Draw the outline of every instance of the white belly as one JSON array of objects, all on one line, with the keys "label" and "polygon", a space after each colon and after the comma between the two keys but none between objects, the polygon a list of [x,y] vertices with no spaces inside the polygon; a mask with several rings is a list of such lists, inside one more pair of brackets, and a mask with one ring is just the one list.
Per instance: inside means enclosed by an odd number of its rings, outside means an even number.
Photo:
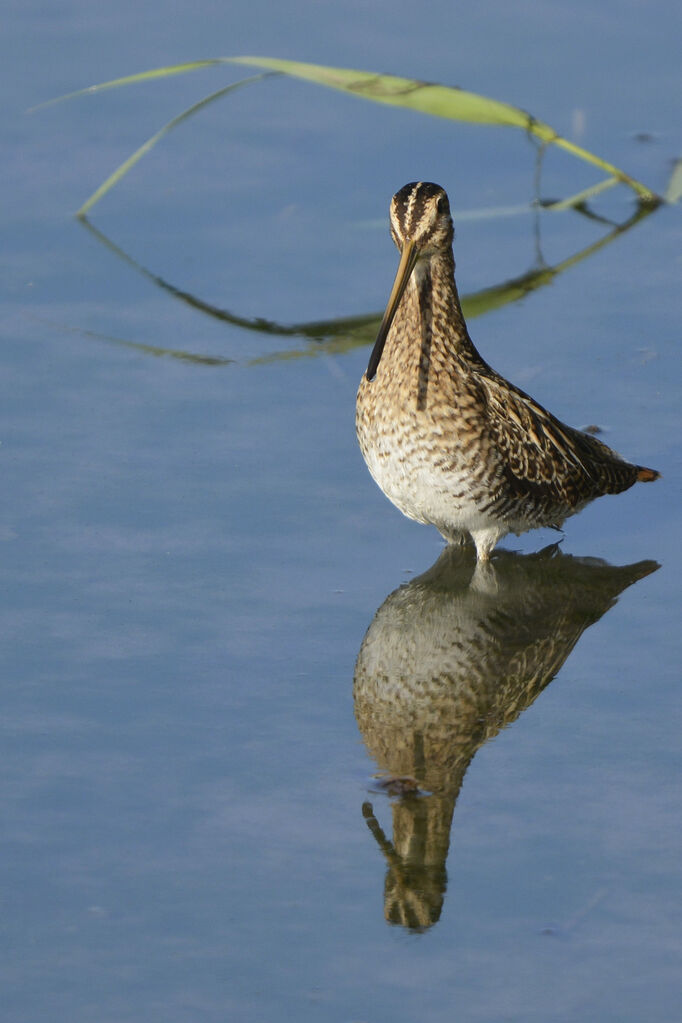
[{"label": "white belly", "polygon": [[372,477],[390,500],[408,517],[422,523],[435,525],[446,539],[453,541],[460,538],[462,534],[478,532],[499,524],[481,510],[475,496],[471,469],[458,459],[456,452],[446,450],[441,433],[433,423],[426,431],[424,418],[417,425],[407,420],[399,426],[394,425],[390,433],[372,427],[366,432],[359,427],[358,435],[362,452]]}]

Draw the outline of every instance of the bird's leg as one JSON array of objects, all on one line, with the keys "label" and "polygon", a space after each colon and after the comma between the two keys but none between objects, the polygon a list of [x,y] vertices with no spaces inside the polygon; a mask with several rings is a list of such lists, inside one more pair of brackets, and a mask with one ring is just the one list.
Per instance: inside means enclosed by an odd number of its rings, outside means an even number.
[{"label": "bird's leg", "polygon": [[507,530],[500,526],[492,526],[485,529],[476,530],[471,533],[477,552],[477,557],[479,561],[488,561],[491,553],[499,539],[506,534]]}]

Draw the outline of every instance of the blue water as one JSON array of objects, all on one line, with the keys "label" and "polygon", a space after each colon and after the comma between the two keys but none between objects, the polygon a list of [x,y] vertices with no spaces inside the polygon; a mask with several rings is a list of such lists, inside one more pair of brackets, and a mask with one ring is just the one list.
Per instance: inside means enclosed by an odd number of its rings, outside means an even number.
[{"label": "blue water", "polygon": [[[26,115],[29,106],[99,80],[205,55],[256,53],[379,70],[464,86],[520,105],[582,143],[661,191],[680,152],[677,5],[481,5],[456,12],[450,4],[230,5],[88,4],[69,1],[57,7],[8,5],[1,44],[5,75],[1,446],[3,823],[1,864],[4,1018],[10,1021],[340,1020],[673,1021],[681,996],[680,584],[680,207],[663,207],[518,300],[470,320],[483,356],[569,423],[598,425],[607,444],[664,473],[661,481],[597,503],[567,524],[560,555],[528,558],[558,538],[545,530],[502,544],[523,557],[499,560],[500,594],[470,589],[471,564],[424,590],[419,580],[442,552],[437,533],[404,519],[373,486],[353,437],[354,395],[370,349],[327,326],[316,337],[243,329],[233,319],[261,318],[282,326],[381,314],[397,263],[386,220],[391,193],[422,176],[448,188],[456,220],[458,284],[466,296],[545,266],[557,267],[610,233],[608,226],[573,213],[488,215],[529,203],[534,193],[535,150],[521,134],[431,120],[278,78],[247,87],[171,133],[91,214],[98,237],[70,215],[108,173],[166,120],[242,73],[228,68],[88,97]],[[565,197],[599,178],[570,156],[550,153],[543,166],[543,195]],[[496,622],[484,654],[451,666],[408,651],[467,643],[481,615]],[[634,213],[629,193],[617,190],[594,207],[620,224]],[[602,594],[599,563],[648,567]],[[392,795],[375,775],[419,773],[420,794]],[[226,320],[181,299],[168,285],[229,314]],[[382,653],[363,690],[367,645]],[[414,613],[391,624],[405,593]],[[409,694],[399,705],[389,686],[400,683]],[[458,698],[479,677],[472,703]]]}]

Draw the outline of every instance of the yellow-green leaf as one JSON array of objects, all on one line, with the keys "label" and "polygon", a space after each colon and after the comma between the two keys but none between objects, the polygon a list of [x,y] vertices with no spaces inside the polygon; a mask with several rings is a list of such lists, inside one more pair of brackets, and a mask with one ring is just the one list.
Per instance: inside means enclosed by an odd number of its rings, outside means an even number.
[{"label": "yellow-green leaf", "polygon": [[[614,180],[624,183],[634,190],[642,202],[657,204],[662,201],[653,191],[612,164],[561,136],[553,129],[527,112],[510,104],[458,88],[372,72],[339,68],[258,56],[236,56],[215,58],[158,68],[112,80],[77,91],[48,102],[53,102],[116,87],[198,70],[225,63],[255,66],[342,91],[371,101],[392,105],[443,118],[473,123],[516,127],[532,135],[546,145],[553,144],[598,167],[608,175],[607,188]],[[81,209],[81,214],[94,205],[166,131],[224,92],[230,91],[228,87],[189,108],[154,135],[100,187]]]}]

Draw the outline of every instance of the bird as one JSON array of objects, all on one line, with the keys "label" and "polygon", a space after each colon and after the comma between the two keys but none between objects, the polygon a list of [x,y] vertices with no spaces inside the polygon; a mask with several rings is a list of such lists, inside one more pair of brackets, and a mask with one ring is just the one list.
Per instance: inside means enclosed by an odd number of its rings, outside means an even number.
[{"label": "bird", "polygon": [[481,356],[470,337],[461,308],[454,273],[454,229],[447,192],[434,182],[409,182],[392,197],[389,228],[400,255],[399,265],[368,365],[356,395],[356,431],[360,448],[371,475],[387,497],[410,519],[435,526],[449,544],[473,540],[478,561],[487,562],[497,542],[510,532],[518,535],[539,526],[560,529],[564,521],[599,496],[625,491],[638,481],[651,482],[661,475],[656,470],[627,462],[592,435],[566,425],[526,393],[494,370]]}]

